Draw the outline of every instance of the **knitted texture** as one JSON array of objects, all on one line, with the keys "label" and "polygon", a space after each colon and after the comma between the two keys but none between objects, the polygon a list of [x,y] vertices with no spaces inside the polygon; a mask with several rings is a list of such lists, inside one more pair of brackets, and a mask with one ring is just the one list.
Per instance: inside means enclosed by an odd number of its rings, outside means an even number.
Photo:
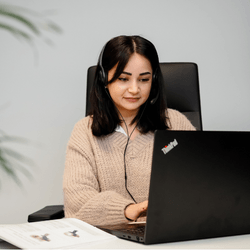
[{"label": "knitted texture", "polygon": [[[98,137],[93,136],[91,129],[91,118],[88,116],[78,122],[74,128],[67,147],[66,162],[65,166],[63,183],[65,216],[77,218],[93,225],[102,225],[124,223],[128,222],[124,215],[124,210],[127,205],[134,203],[125,188],[124,151],[127,140],[127,136],[119,132],[114,132],[108,136]],[[148,198],[152,158],[154,133],[138,134],[133,140],[129,142],[126,154],[127,187],[137,203],[147,200]],[[176,110],[168,109],[168,115],[171,125],[169,124],[171,130],[196,130],[187,118]]]}]

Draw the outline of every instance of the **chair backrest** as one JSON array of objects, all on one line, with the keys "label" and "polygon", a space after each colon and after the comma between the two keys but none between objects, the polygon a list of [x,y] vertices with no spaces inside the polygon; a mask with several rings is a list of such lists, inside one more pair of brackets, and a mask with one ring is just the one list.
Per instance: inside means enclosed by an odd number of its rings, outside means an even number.
[{"label": "chair backrest", "polygon": [[[201,111],[200,98],[199,83],[198,72],[198,68],[197,64],[193,63],[159,63],[162,71],[166,93],[166,97],[167,103],[168,108],[176,109],[185,115],[191,122],[195,126],[197,130],[202,130],[202,124]],[[89,98],[92,85],[93,85],[96,68],[96,66],[91,66],[88,70],[87,76],[86,111],[86,116],[90,109],[90,105]]]}]

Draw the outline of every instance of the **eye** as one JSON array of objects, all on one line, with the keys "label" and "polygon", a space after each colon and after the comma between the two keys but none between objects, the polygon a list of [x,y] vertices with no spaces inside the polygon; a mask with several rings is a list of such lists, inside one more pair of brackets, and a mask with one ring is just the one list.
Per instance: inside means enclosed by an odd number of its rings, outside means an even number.
[{"label": "eye", "polygon": [[128,81],[128,79],[126,78],[121,77],[117,79],[124,82]]},{"label": "eye", "polygon": [[151,79],[147,78],[144,78],[139,80],[142,82],[147,82]]}]

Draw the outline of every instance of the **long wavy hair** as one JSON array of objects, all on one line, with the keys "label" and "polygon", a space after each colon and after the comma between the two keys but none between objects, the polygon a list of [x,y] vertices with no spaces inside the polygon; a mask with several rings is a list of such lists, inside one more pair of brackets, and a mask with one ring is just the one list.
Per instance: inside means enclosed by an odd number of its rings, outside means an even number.
[{"label": "long wavy hair", "polygon": [[[141,133],[145,133],[159,129],[168,129],[166,113],[167,108],[163,86],[163,78],[159,64],[159,60],[157,52],[153,44],[146,39],[140,36],[118,36],[107,42],[100,55],[90,96],[90,111],[88,115],[92,115],[93,121],[91,127],[93,135],[98,136],[108,135],[113,132],[122,121],[119,116],[117,109],[105,87],[119,78],[130,58],[133,53],[137,53],[145,57],[150,61],[153,73],[151,90],[148,100],[140,108],[136,116],[131,124],[137,123]],[[117,67],[112,79],[108,82],[108,73],[116,64]],[[156,98],[157,98],[153,104],[149,102]]]}]

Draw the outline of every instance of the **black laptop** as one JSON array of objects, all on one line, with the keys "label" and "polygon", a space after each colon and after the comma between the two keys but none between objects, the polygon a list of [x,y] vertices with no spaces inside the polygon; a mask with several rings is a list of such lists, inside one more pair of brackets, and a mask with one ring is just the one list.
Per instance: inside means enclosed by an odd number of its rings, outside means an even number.
[{"label": "black laptop", "polygon": [[250,234],[250,132],[192,131],[156,131],[155,136],[151,178],[149,194],[149,203],[146,224],[120,225],[105,228],[105,230],[121,238],[141,242],[147,244],[191,240],[246,234]]}]

